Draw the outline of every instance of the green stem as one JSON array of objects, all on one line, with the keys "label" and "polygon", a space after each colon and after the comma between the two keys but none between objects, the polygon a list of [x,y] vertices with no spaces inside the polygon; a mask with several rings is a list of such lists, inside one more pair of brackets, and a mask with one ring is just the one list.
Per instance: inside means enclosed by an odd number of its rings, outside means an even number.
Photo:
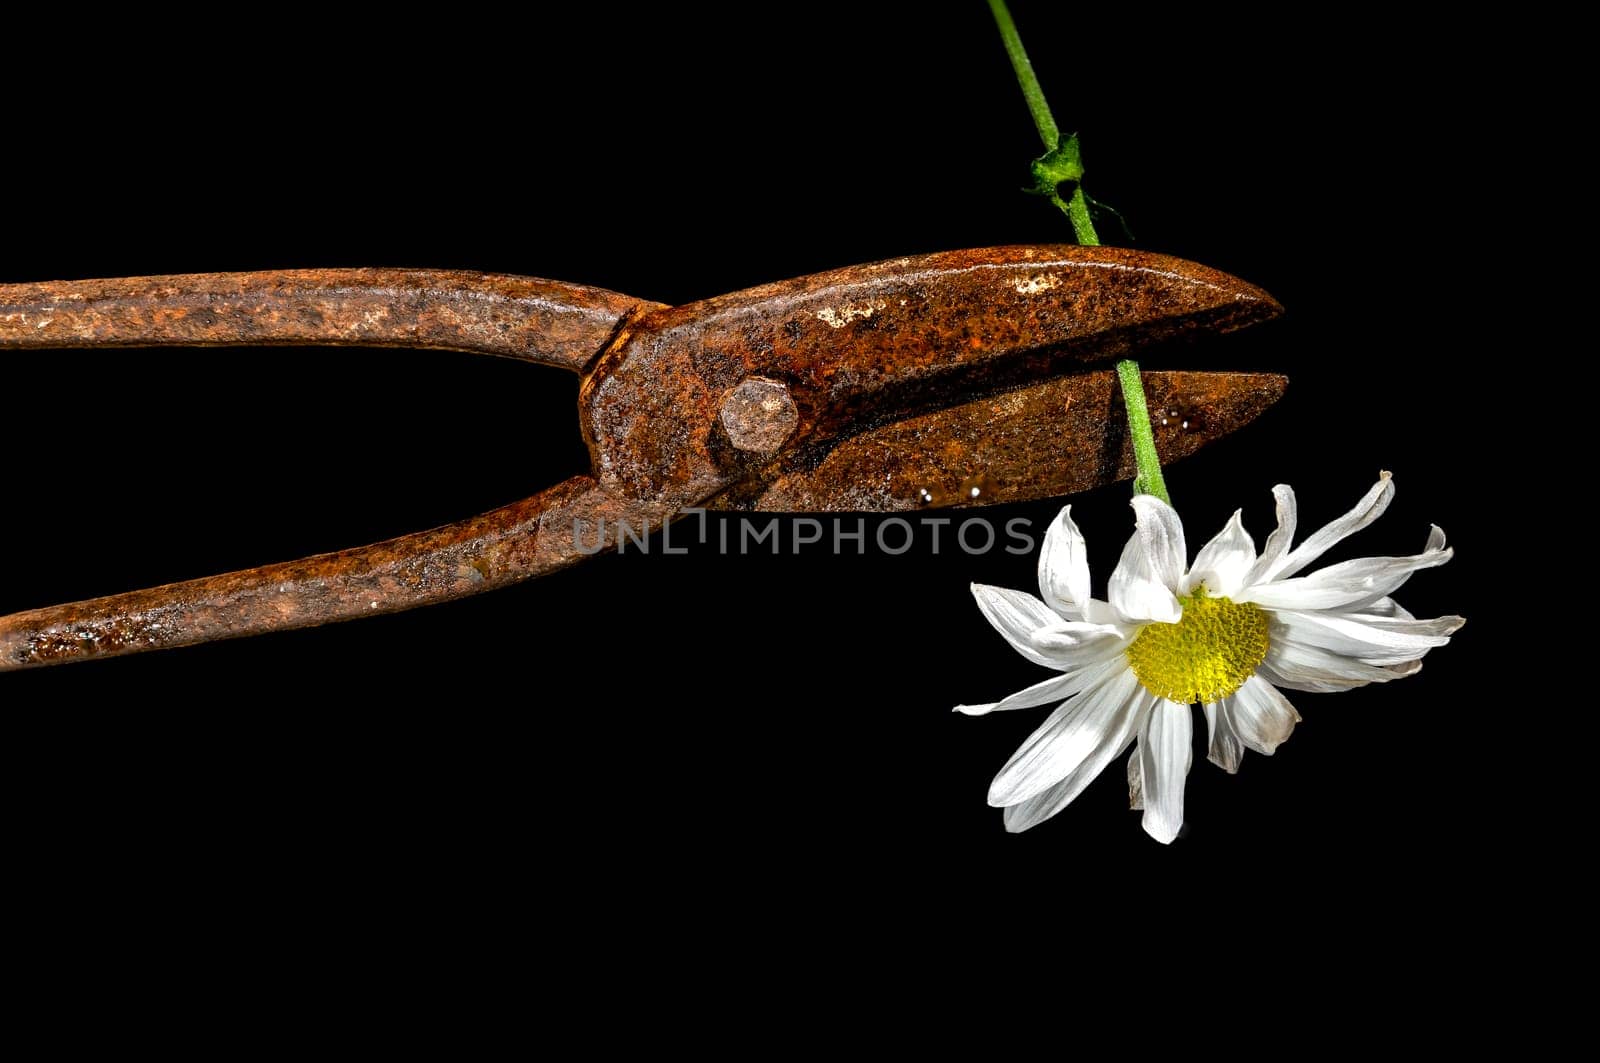
[{"label": "green stem", "polygon": [[1046,151],[1055,150],[1060,138],[1059,130],[1004,0],[989,0],[989,6],[998,28],[1021,90]]},{"label": "green stem", "polygon": [[[1004,0],[989,0],[989,7],[997,25],[1020,88],[1047,153],[1063,149],[1077,157],[1076,136],[1070,137],[1063,144],[1060,132],[1006,4]],[[1095,247],[1100,244],[1080,182],[1074,182],[1073,191],[1066,201],[1053,191],[1048,198],[1066,214],[1073,227],[1078,243]]]},{"label": "green stem", "polygon": [[1138,363],[1130,359],[1117,362],[1116,367],[1125,402],[1137,469],[1134,485],[1135,493],[1153,495],[1170,505],[1171,501],[1166,488],[1156,448]]},{"label": "green stem", "polygon": [[1079,244],[1089,246],[1099,246],[1100,242],[1092,221],[1085,195],[1080,187],[1075,189],[1070,198],[1063,202],[1059,195],[1051,195],[1050,200],[1066,214],[1072,225]]}]

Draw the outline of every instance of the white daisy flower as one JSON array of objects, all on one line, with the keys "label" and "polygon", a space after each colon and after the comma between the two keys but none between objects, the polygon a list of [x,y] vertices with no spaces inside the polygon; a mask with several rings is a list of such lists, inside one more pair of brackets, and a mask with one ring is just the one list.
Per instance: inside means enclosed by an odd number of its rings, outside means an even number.
[{"label": "white daisy flower", "polygon": [[1128,777],[1132,807],[1143,809],[1143,828],[1160,842],[1170,843],[1182,827],[1184,783],[1191,761],[1192,703],[1203,703],[1209,735],[1209,759],[1232,774],[1247,748],[1270,756],[1301,717],[1279,689],[1330,693],[1417,673],[1428,650],[1446,643],[1463,618],[1415,619],[1389,597],[1415,571],[1441,565],[1453,555],[1435,526],[1422,553],[1408,557],[1362,558],[1299,575],[1331,547],[1380,516],[1394,495],[1387,471],[1354,509],[1290,549],[1296,526],[1296,497],[1289,486],[1275,486],[1278,524],[1259,556],[1237,513],[1188,565],[1182,522],[1172,507],[1150,495],[1135,496],[1136,529],[1109,581],[1108,602],[1092,598],[1085,543],[1066,506],[1046,535],[1039,562],[1040,597],[976,583],[971,588],[986,618],[1024,658],[1062,673],[995,703],[955,709],[973,715],[1061,702],[994,778],[987,800],[1003,809],[1008,831],[1024,831],[1061,811],[1129,745]]}]

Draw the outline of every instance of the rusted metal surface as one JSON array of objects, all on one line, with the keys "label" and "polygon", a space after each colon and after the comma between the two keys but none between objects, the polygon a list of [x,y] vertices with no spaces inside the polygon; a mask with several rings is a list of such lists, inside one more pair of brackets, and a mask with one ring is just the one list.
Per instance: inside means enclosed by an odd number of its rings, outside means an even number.
[{"label": "rusted metal surface", "polygon": [[724,445],[714,427],[723,394],[753,375],[786,383],[799,412],[799,427],[785,449],[810,451],[796,460],[820,461],[818,450],[842,435],[1065,373],[1186,335],[1225,332],[1276,316],[1282,308],[1263,291],[1215,270],[1173,258],[1118,248],[1066,246],[1019,246],[936,253],[826,272],[647,314],[606,353],[584,383],[581,413],[599,479],[622,495],[702,498],[744,476],[748,466],[723,460]]},{"label": "rusted metal surface", "polygon": [[[973,506],[1064,496],[1134,476],[1135,463],[1115,371],[1101,370],[1063,377],[870,429],[840,441],[817,466],[767,470],[770,483],[754,478],[716,508],[801,512],[830,511],[904,511],[946,506]],[[1282,396],[1288,379],[1272,374],[1189,372],[1146,372],[1143,376],[1159,452],[1164,463],[1181,459],[1254,419]]]},{"label": "rusted metal surface", "polygon": [[373,616],[451,600],[552,572],[579,561],[604,541],[601,520],[614,529],[621,520],[636,528],[660,525],[672,511],[646,502],[614,499],[587,477],[575,477],[538,495],[465,521],[363,547],[91,600],[0,617],[0,671],[167,648]]},{"label": "rusted metal surface", "polygon": [[465,351],[556,365],[579,371],[612,334],[623,316],[635,308],[660,306],[601,289],[541,279],[456,271],[377,269],[327,269],[191,275],[0,285],[0,348],[299,345],[399,347]]},{"label": "rusted metal surface", "polygon": [[[0,671],[354,619],[456,598],[554,571],[616,541],[599,533],[598,522],[660,525],[688,506],[806,510],[904,510],[926,505],[975,505],[1068,493],[1132,475],[1113,374],[1085,367],[1188,334],[1226,332],[1277,315],[1279,306],[1260,290],[1203,266],[1125,249],[1029,246],[940,253],[842,269],[672,308],[592,288],[524,278],[401,270],[322,270],[0,286],[0,349],[86,346],[303,344],[419,347],[464,350],[561,365],[581,373],[580,417],[593,464],[589,474],[480,517],[367,547],[0,618]],[[1251,420],[1282,393],[1283,378],[1260,374],[1149,374],[1149,396],[1164,454],[1176,458]]]}]

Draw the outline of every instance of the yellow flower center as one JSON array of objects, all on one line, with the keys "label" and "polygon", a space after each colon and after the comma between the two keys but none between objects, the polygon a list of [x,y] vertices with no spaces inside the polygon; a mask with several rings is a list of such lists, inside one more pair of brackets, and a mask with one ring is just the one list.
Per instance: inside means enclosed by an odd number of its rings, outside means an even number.
[{"label": "yellow flower center", "polygon": [[1152,623],[1145,626],[1125,651],[1136,678],[1151,693],[1178,703],[1214,702],[1237,691],[1263,661],[1268,649],[1268,623],[1266,613],[1254,605],[1234,602],[1225,597],[1208,597],[1202,584],[1192,596],[1179,596],[1184,613],[1176,624]]}]

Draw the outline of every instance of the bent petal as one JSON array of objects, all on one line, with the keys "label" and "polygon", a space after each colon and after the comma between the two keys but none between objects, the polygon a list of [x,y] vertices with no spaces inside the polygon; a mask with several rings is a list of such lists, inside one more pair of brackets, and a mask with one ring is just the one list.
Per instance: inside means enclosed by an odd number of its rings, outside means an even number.
[{"label": "bent petal", "polygon": [[1225,703],[1205,703],[1204,708],[1208,730],[1208,760],[1232,774],[1237,772],[1242,760],[1244,747],[1234,727],[1232,716]]},{"label": "bent petal", "polygon": [[1287,578],[1302,570],[1339,542],[1375,521],[1386,510],[1395,493],[1390,472],[1381,472],[1379,480],[1352,510],[1315,532],[1301,544],[1259,574],[1259,579],[1264,581]]},{"label": "bent petal", "polygon": [[1281,484],[1272,488],[1276,504],[1277,525],[1266,541],[1260,556],[1253,565],[1245,581],[1247,586],[1266,581],[1268,576],[1289,552],[1297,525],[1297,502],[1292,486]]},{"label": "bent petal", "polygon": [[1314,613],[1280,610],[1272,614],[1286,637],[1299,644],[1317,647],[1339,655],[1378,665],[1400,664],[1423,656],[1431,649],[1448,644],[1451,634],[1465,622],[1460,616],[1450,616],[1427,620],[1393,620],[1354,614]]},{"label": "bent petal", "polygon": [[1054,711],[1020,747],[993,780],[988,796],[990,806],[1017,805],[1070,777],[1086,785],[1131,739],[1130,717],[1138,681],[1120,660],[1103,664],[1099,681]]},{"label": "bent petal", "polygon": [[1294,690],[1322,693],[1342,691],[1377,682],[1386,682],[1414,674],[1421,669],[1421,660],[1415,660],[1395,665],[1375,665],[1338,655],[1319,648],[1301,645],[1285,638],[1270,641],[1266,657],[1259,669],[1260,676],[1276,686]]},{"label": "bent petal", "polygon": [[1238,738],[1246,747],[1264,755],[1271,755],[1280,744],[1287,739],[1301,718],[1287,698],[1270,683],[1258,676],[1253,676],[1233,695],[1224,699],[1223,712],[1228,716]]},{"label": "bent petal", "polygon": [[1069,505],[1062,509],[1046,533],[1039,560],[1038,573],[1040,593],[1044,602],[1062,616],[1071,619],[1081,619],[1090,597],[1090,574],[1085,540],[1072,518]]},{"label": "bent petal", "polygon": [[1022,656],[1035,663],[1050,667],[1058,667],[1055,657],[1041,652],[1032,645],[1031,636],[1042,627],[1059,622],[1060,618],[1041,601],[1027,593],[973,582],[971,589],[981,611],[991,624]]},{"label": "bent petal", "polygon": [[1444,565],[1453,555],[1440,528],[1433,526],[1423,553],[1407,557],[1360,558],[1333,565],[1304,577],[1292,578],[1250,587],[1241,592],[1239,600],[1274,609],[1355,611],[1379,601],[1400,587],[1415,571]]},{"label": "bent petal", "polygon": [[1244,587],[1246,578],[1256,560],[1253,540],[1243,526],[1241,511],[1236,510],[1222,531],[1200,550],[1181,589],[1187,594],[1203,583],[1213,596],[1233,597]]},{"label": "bent petal", "polygon": [[1150,713],[1140,742],[1141,768],[1144,802],[1143,828],[1151,837],[1167,845],[1178,835],[1183,823],[1184,786],[1191,761],[1192,716],[1190,707],[1162,699],[1156,702]]}]

